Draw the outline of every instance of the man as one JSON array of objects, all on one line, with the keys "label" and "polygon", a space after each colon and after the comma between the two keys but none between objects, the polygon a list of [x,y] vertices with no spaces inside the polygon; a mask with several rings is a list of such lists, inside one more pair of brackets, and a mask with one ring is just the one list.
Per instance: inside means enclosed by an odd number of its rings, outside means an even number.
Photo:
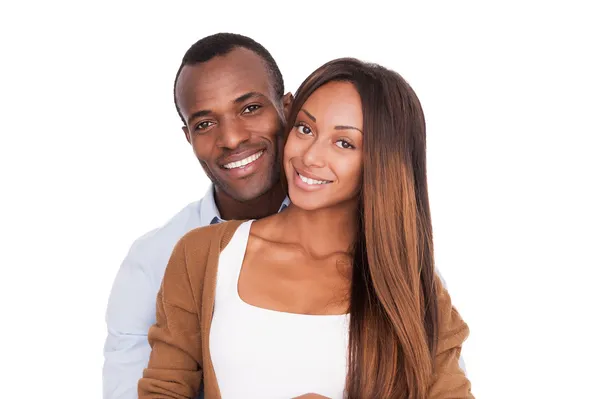
[{"label": "man", "polygon": [[137,399],[137,385],[148,362],[150,351],[147,334],[155,319],[156,298],[168,260],[175,244],[185,233],[197,227],[232,219],[254,219],[261,218],[282,210],[289,203],[280,180],[279,164],[283,146],[282,142],[286,116],[292,101],[291,93],[284,94],[283,78],[275,61],[265,48],[251,39],[240,35],[221,33],[201,39],[186,52],[175,80],[174,97],[176,108],[184,124],[183,131],[201,165],[213,183],[204,198],[185,207],[165,225],[146,234],[134,242],[117,275],[110,295],[106,317],[108,332],[104,350],[103,389],[105,399]]},{"label": "man", "polygon": [[147,336],[148,330],[155,321],[156,298],[165,269],[174,246],[183,235],[194,228],[231,219],[255,219],[264,217],[284,209],[289,202],[280,183],[279,159],[283,150],[282,136],[286,117],[292,100],[292,93],[284,94],[283,78],[275,61],[264,47],[247,37],[233,34],[218,34],[201,39],[186,52],[175,80],[174,91],[175,105],[184,125],[183,131],[201,165],[213,183],[204,198],[187,206],[163,226],[148,233],[134,242],[117,275],[110,295],[106,318],[108,330],[104,353],[103,388],[105,399],[137,399],[137,384],[148,362],[150,351]]}]

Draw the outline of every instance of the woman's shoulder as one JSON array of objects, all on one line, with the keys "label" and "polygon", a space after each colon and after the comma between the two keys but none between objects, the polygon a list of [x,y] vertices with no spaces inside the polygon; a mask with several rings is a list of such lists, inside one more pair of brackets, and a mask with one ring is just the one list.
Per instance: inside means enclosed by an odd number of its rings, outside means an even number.
[{"label": "woman's shoulder", "polygon": [[180,239],[178,245],[185,248],[186,252],[201,249],[209,246],[216,241],[220,241],[220,245],[221,249],[225,247],[239,226],[248,220],[231,220],[215,224],[199,227],[189,231]]},{"label": "woman's shoulder", "polygon": [[438,315],[440,323],[439,328],[439,333],[438,352],[446,350],[451,347],[461,344],[469,335],[470,331],[468,326],[459,313],[452,301],[444,282],[439,273],[436,273],[435,280],[438,302]]},{"label": "woman's shoulder", "polygon": [[178,282],[182,275],[188,275],[186,280],[196,282],[195,287],[199,287],[207,269],[213,270],[218,262],[218,255],[231,239],[234,233],[245,220],[234,220],[222,222],[217,224],[195,228],[183,235],[176,244],[174,248],[167,266],[164,279],[169,280],[176,279]]}]

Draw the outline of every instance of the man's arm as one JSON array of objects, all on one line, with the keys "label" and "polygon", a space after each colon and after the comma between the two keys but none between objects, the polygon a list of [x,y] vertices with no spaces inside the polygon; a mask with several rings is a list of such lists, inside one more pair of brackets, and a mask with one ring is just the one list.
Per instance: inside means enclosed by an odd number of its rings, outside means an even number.
[{"label": "man's arm", "polygon": [[147,334],[150,327],[155,322],[156,314],[156,297],[160,282],[151,273],[152,271],[137,259],[133,249],[124,260],[115,279],[109,299],[106,316],[108,332],[104,347],[103,394],[103,399],[137,399],[137,385],[148,362],[150,351]]},{"label": "man's arm", "polygon": [[[168,263],[156,302],[156,322],[149,330],[149,340],[152,350],[148,365],[143,372],[143,376],[138,385],[139,399],[163,399],[170,398],[174,399],[195,398],[200,393],[202,381],[202,336],[199,317],[197,310],[202,307],[195,301],[198,296],[194,294],[187,268],[187,256],[184,237],[176,246]],[[199,265],[205,261],[204,256],[194,257],[195,264]]]}]

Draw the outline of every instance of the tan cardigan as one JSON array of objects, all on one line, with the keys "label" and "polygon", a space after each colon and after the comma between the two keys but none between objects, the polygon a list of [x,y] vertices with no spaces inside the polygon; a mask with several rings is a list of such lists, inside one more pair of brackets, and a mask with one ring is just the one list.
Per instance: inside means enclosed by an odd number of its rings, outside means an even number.
[{"label": "tan cardigan", "polygon": [[[157,299],[157,322],[150,328],[148,336],[152,351],[148,365],[138,386],[138,393],[140,399],[159,398],[196,398],[204,381],[205,399],[221,399],[216,376],[211,360],[208,341],[212,318],[219,256],[221,251],[228,243],[236,230],[243,221],[229,221],[196,229],[185,235],[176,245],[169,261]],[[438,347],[434,365],[434,371],[428,397],[432,399],[453,398],[472,398],[470,383],[459,366],[461,346],[469,333],[468,327],[451,304],[449,296],[438,279],[440,325]]]}]

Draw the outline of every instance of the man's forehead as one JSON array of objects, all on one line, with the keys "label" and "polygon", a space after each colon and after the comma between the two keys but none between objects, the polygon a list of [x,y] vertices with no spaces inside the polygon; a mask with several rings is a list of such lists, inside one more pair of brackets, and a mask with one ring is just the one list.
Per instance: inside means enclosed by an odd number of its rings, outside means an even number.
[{"label": "man's forehead", "polygon": [[208,101],[212,98],[227,96],[232,100],[248,92],[258,92],[270,97],[272,91],[270,77],[265,62],[257,54],[245,49],[236,49],[224,56],[218,56],[204,63],[183,66],[177,84],[176,92],[180,102],[199,101]]}]

